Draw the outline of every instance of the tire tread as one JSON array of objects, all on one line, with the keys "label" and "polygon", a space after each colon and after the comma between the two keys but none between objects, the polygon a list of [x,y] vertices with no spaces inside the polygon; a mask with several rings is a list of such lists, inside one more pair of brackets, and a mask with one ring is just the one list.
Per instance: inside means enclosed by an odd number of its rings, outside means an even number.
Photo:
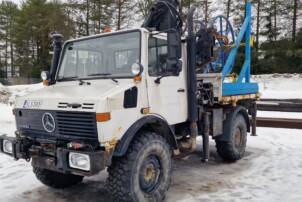
[{"label": "tire tread", "polygon": [[36,167],[33,167],[33,171],[39,181],[45,185],[50,187],[58,189],[62,189],[70,187],[75,185],[78,184],[83,181],[83,176],[79,176],[70,174],[65,174]]}]

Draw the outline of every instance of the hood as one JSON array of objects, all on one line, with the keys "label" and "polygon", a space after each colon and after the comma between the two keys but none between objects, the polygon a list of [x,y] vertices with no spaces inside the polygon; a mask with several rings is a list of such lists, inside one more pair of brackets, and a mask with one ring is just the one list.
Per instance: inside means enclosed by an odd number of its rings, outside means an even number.
[{"label": "hood", "polygon": [[21,97],[17,97],[16,101],[15,108],[32,109],[57,110],[87,111],[92,111],[105,110],[106,106],[106,101],[115,95],[128,89],[134,86],[133,82],[129,82],[128,80],[119,81],[119,83],[115,83],[114,81],[105,79],[107,80],[91,80],[89,86],[86,82],[82,85],[79,85],[79,81],[59,82],[53,86],[45,87],[41,89]]}]

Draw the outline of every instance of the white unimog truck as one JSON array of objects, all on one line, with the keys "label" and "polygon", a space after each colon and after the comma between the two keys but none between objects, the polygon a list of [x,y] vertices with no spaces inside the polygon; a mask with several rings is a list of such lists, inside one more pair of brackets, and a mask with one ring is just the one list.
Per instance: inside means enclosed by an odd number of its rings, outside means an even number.
[{"label": "white unimog truck", "polygon": [[[236,161],[243,157],[246,145],[247,135],[251,128],[255,135],[256,100],[258,96],[258,85],[250,82],[250,2],[248,1],[246,19],[239,35],[235,39],[230,22],[221,16],[214,19],[211,25],[206,26],[201,22],[193,23],[194,8],[188,12],[187,29],[183,28],[177,8],[179,3],[173,0],[157,1],[152,8],[149,16],[142,28],[101,34],[68,41],[62,47],[62,36],[54,33],[54,54],[50,72],[43,72],[42,77],[45,88],[22,97],[17,97],[13,112],[16,119],[16,137],[0,136],[0,151],[17,159],[31,160],[35,175],[45,185],[56,188],[65,188],[81,182],[84,176],[93,176],[108,167],[108,187],[115,201],[163,201],[170,184],[172,156],[192,151],[196,148],[196,136],[203,135],[203,161],[209,161],[209,135],[216,141],[218,154],[226,161]],[[230,77],[236,53],[244,37],[246,57],[243,69],[237,77]],[[214,23],[217,21],[224,25],[217,28]],[[193,24],[200,24],[196,33],[197,28]]]}]

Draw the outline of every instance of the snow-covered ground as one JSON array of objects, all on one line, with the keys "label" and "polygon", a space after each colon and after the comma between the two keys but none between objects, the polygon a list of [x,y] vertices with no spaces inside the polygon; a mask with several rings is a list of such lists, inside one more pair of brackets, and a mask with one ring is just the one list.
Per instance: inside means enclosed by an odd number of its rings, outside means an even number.
[{"label": "snow-covered ground", "polygon": [[[253,80],[257,81],[260,86],[260,91],[262,95],[261,98],[282,99],[302,99],[302,74],[276,74],[272,75],[261,75],[253,76]],[[302,113],[298,113],[276,112],[271,112],[259,111],[258,114],[259,117],[273,117],[298,119],[302,119]]]},{"label": "snow-covered ground", "polygon": [[[183,159],[175,159],[172,185],[167,196],[167,202],[193,202],[202,201],[219,202],[240,201],[271,202],[280,201],[293,202],[302,201],[302,195],[300,191],[302,187],[302,130],[292,130],[280,129],[258,128],[258,137],[249,137],[246,155],[243,160],[233,164],[226,164],[216,155],[214,142],[211,146],[211,159],[207,165],[200,162],[200,151]],[[17,162],[6,156],[0,154],[0,202],[16,201],[25,202],[33,201],[38,202],[67,202],[71,201],[75,202],[86,201],[111,202],[110,194],[106,192],[104,186],[107,173],[103,172],[97,176],[88,178],[81,184],[71,188],[59,191],[47,188],[34,178],[30,164],[24,161]],[[260,83],[263,97],[268,98],[289,98],[302,99],[302,89],[298,89],[302,84],[302,75],[266,75],[253,77]],[[40,83],[36,85],[5,87],[0,85],[0,101],[5,102],[0,104],[0,133],[13,134],[15,127],[12,112],[12,105],[15,97],[43,87]],[[299,113],[260,112],[260,116],[270,117],[302,118]]]},{"label": "snow-covered ground", "polygon": [[260,83],[260,90],[262,94],[262,98],[266,98],[285,99],[302,99],[302,74],[276,74],[272,75],[261,75],[253,76],[253,79]]}]

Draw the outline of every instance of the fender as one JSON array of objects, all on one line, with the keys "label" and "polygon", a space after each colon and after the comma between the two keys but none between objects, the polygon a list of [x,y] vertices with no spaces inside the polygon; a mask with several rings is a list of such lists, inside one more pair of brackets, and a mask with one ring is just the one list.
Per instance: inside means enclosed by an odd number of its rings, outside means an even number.
[{"label": "fender", "polygon": [[[251,127],[250,122],[249,116],[246,108],[242,106],[237,106],[237,107],[233,109],[229,112],[227,113],[226,118],[224,121],[224,123],[227,122],[233,122],[233,121],[236,117],[239,112],[244,118],[246,122],[247,126],[247,132],[249,132],[251,131],[250,128]],[[214,138],[216,140],[225,141],[229,141],[230,137],[229,138],[229,134],[223,134]],[[226,127],[230,127],[231,126],[227,126],[223,125],[224,131]]]},{"label": "fender", "polygon": [[173,149],[178,149],[177,141],[174,132],[166,121],[158,117],[153,115],[149,115],[142,118],[137,121],[128,129],[119,142],[114,152],[113,156],[119,157],[123,156],[126,152],[131,142],[138,133],[139,131],[143,129],[150,130],[162,135],[166,138]]}]

